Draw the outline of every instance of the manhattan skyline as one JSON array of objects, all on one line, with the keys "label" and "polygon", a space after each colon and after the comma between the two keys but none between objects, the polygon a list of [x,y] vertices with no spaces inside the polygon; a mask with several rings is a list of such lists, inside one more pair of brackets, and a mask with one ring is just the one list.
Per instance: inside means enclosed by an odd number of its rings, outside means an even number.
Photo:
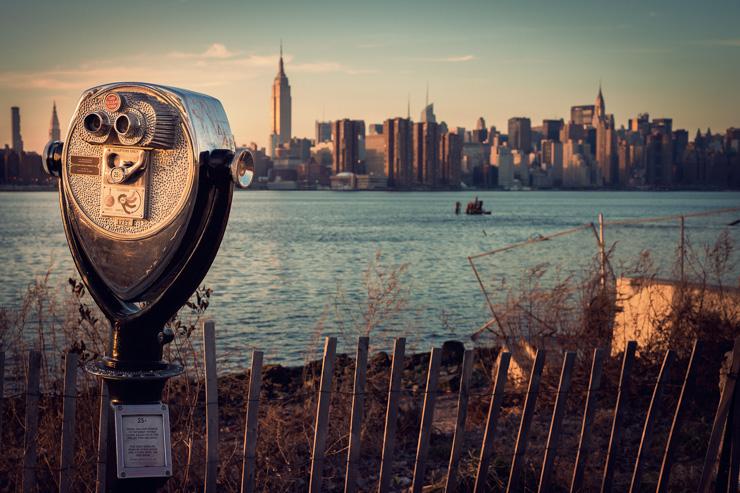
[{"label": "manhattan skyline", "polygon": [[[479,117],[502,129],[511,116],[527,116],[534,120],[567,117],[571,105],[590,104],[600,79],[618,127],[640,112],[673,118],[676,127],[719,131],[736,125],[740,96],[734,89],[740,81],[740,36],[736,23],[740,6],[727,1],[698,6],[685,2],[657,2],[610,5],[529,3],[525,4],[465,2],[456,6],[432,2],[396,5],[380,1],[359,6],[334,2],[306,5],[295,3],[241,5],[234,3],[165,2],[151,5],[133,1],[127,9],[116,12],[116,23],[105,19],[105,9],[90,9],[80,2],[72,2],[54,17],[38,15],[50,4],[44,1],[4,5],[5,18],[14,19],[0,34],[0,110],[20,105],[25,149],[40,151],[48,137],[50,108],[56,100],[63,134],[82,89],[113,80],[139,80],[185,87],[210,94],[223,101],[238,143],[268,146],[270,89],[279,57],[279,42],[283,39],[293,98],[293,136],[313,136],[314,121],[353,118],[379,123],[392,116],[405,116],[409,99],[413,116],[422,110],[427,82],[436,114],[450,126],[472,128]],[[0,119],[0,142],[10,142],[10,122]],[[129,43],[113,35],[126,25]]]}]

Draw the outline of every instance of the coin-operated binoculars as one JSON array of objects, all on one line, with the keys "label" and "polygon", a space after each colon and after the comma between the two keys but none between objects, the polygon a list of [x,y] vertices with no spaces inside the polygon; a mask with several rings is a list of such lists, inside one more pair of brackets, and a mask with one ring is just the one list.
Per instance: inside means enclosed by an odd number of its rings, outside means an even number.
[{"label": "coin-operated binoculars", "polygon": [[168,407],[160,401],[166,379],[183,372],[180,366],[162,361],[163,349],[175,336],[165,325],[199,286],[217,253],[228,221],[234,186],[248,188],[253,176],[253,157],[249,150],[236,151],[228,120],[220,102],[214,98],[185,90],[142,83],[116,83],[95,87],[83,93],[69,127],[66,142],[50,141],[44,152],[44,165],[48,173],[59,177],[60,205],[64,228],[73,259],[86,287],[112,325],[112,335],[107,356],[86,366],[88,371],[103,378],[108,385],[115,425],[116,473],[112,491],[155,491],[172,473]]}]

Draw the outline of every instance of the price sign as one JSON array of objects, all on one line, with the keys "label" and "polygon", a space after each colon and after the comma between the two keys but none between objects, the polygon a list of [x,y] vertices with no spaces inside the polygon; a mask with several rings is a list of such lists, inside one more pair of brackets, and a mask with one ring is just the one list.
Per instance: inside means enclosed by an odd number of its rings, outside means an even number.
[{"label": "price sign", "polygon": [[117,476],[121,478],[150,477],[165,477],[172,475],[169,416],[167,406],[163,404],[131,405],[119,405],[114,405],[115,432],[116,436]]}]

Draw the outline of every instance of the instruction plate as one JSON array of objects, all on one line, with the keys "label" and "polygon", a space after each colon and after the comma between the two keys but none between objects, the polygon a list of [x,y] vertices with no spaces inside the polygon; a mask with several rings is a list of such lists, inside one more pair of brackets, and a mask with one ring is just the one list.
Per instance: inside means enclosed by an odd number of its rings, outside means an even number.
[{"label": "instruction plate", "polygon": [[168,407],[164,404],[131,405],[117,404],[112,405],[114,411],[117,465],[117,477],[122,479],[129,478],[154,477],[167,477],[172,475],[172,466],[170,428]]}]

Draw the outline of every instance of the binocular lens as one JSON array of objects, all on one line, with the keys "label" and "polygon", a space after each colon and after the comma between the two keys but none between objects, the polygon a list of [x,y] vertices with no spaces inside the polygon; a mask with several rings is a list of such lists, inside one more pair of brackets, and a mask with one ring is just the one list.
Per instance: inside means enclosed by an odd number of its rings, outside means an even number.
[{"label": "binocular lens", "polygon": [[248,150],[242,150],[237,152],[231,164],[231,170],[232,178],[236,186],[243,189],[248,188],[252,181],[254,176],[254,155]]},{"label": "binocular lens", "polygon": [[84,117],[83,124],[85,129],[92,134],[96,136],[101,136],[108,133],[110,126],[109,120],[106,114],[101,112],[93,112]]},{"label": "binocular lens", "polygon": [[141,124],[138,117],[132,114],[122,114],[117,117],[115,122],[114,127],[117,133],[125,137],[130,137],[136,134]]}]

